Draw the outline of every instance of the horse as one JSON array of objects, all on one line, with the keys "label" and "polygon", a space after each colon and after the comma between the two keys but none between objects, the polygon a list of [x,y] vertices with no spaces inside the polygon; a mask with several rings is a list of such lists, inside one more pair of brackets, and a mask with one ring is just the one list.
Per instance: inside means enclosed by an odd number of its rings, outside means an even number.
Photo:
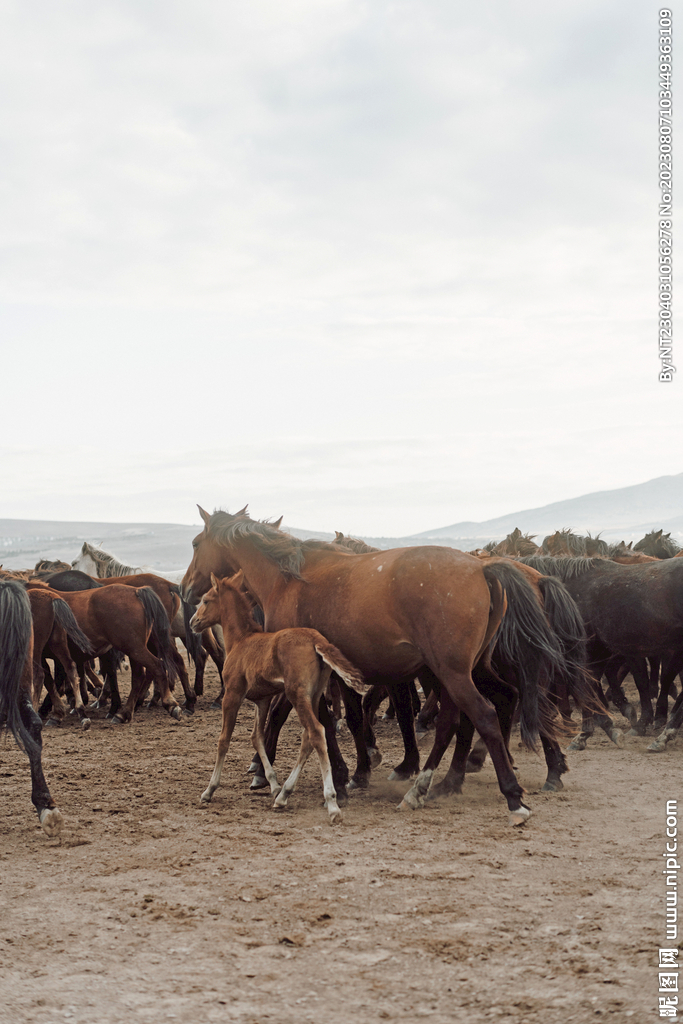
[{"label": "horse", "polygon": [[505,556],[506,555],[532,555],[538,551],[538,545],[534,543],[534,537],[537,535],[523,534],[519,528],[515,528],[504,540],[499,542],[491,541],[482,550],[487,552],[491,555]]},{"label": "horse", "polygon": [[[183,600],[181,614],[177,614],[172,620],[172,634],[182,640],[195,667],[194,693],[189,697],[184,674],[184,665],[179,671],[186,698],[186,707],[191,711],[197,696],[203,695],[203,682],[207,656],[212,658],[220,674],[223,663],[223,653],[221,644],[208,630],[199,639],[188,626],[193,610]],[[94,545],[84,542],[80,553],[70,566],[104,582],[129,582],[131,578],[143,575],[147,578],[152,575],[156,580],[160,577],[172,584],[180,584],[183,574],[182,570],[169,573],[160,572],[149,567],[137,567],[126,565]]]},{"label": "horse", "polygon": [[[70,569],[44,578],[49,586],[59,590],[74,591],[119,584],[135,588],[150,587],[157,595],[162,603],[167,614],[173,635],[182,634],[181,639],[186,634],[181,607],[185,605],[181,597],[179,587],[166,579],[151,573],[141,573],[128,576],[107,578],[96,580],[79,570]],[[197,698],[197,691],[190,686],[188,674],[182,657],[173,644],[169,655],[174,661],[176,671],[182,685],[185,697],[184,710],[189,714],[193,713]],[[187,633],[192,639],[185,641],[188,650],[196,650],[195,635],[188,627]],[[201,686],[199,696],[204,691]],[[187,615],[189,622],[189,611]]]},{"label": "horse", "polygon": [[[653,721],[650,685],[645,658],[666,658],[683,647],[683,564],[673,559],[638,565],[623,565],[601,558],[546,558],[535,556],[523,560],[542,573],[559,576],[579,607],[588,635],[588,660],[590,673],[599,681],[606,674],[611,694],[619,701],[617,672],[624,661],[632,672],[639,694],[642,714],[631,730],[634,735],[644,735]],[[593,733],[589,716],[575,742],[580,750],[585,747],[585,739]]]},{"label": "horse", "polygon": [[68,641],[72,641],[85,654],[92,655],[92,648],[88,639],[80,628],[69,606],[56,594],[46,587],[29,586],[27,590],[32,615],[34,640],[33,651],[33,703],[36,708],[45,684],[52,704],[52,722],[57,724],[64,718],[65,709],[51,675],[45,668],[44,657],[51,657],[62,666],[70,685],[74,700],[74,705],[84,731],[89,729],[91,723],[85,712],[76,665],[70,653]]},{"label": "horse", "polygon": [[[303,542],[249,517],[245,509],[234,515],[221,511],[210,514],[199,507],[205,529],[193,539],[193,557],[181,587],[190,602],[210,589],[210,573],[224,576],[243,568],[248,587],[264,610],[266,631],[295,626],[315,627],[346,655],[368,681],[392,685],[409,683],[423,667],[432,672],[457,707],[468,716],[489,747],[501,790],[507,801],[511,825],[524,824],[531,811],[522,801],[523,790],[516,780],[494,707],[477,690],[471,672],[481,663],[488,666],[489,650],[503,619],[507,615],[511,652],[520,673],[525,673],[525,657],[537,638],[528,632],[542,618],[537,609],[524,629],[516,614],[516,597],[529,586],[521,573],[505,573],[500,565],[483,566],[479,560],[450,548],[423,546],[356,555],[333,550],[331,545],[305,547]],[[540,714],[536,681],[529,678],[521,704],[521,729],[523,741],[533,743],[539,734]],[[368,757],[360,728],[349,722],[356,746],[358,765],[355,777],[369,775]],[[411,718],[412,744],[417,747]]]},{"label": "horse", "polygon": [[681,548],[676,542],[671,539],[670,532],[663,535],[663,528],[658,531],[652,530],[634,545],[634,550],[653,556],[658,559],[667,559],[681,555]]},{"label": "horse", "polygon": [[32,802],[38,815],[41,826],[48,837],[55,838],[62,829],[63,819],[52,798],[46,782],[42,766],[42,723],[32,704],[31,695],[33,679],[33,634],[31,608],[29,597],[24,587],[16,581],[0,581],[0,725],[5,725],[28,757],[32,782]]},{"label": "horse", "polygon": [[[324,729],[315,713],[333,670],[350,686],[362,694],[365,689],[361,675],[335,647],[314,629],[296,628],[266,634],[255,622],[251,613],[251,604],[241,590],[244,575],[241,571],[230,579],[211,577],[212,588],[204,594],[192,621],[193,628],[200,630],[220,621],[226,645],[226,658],[223,671],[224,693],[222,708],[222,727],[214,770],[208,787],[202,794],[202,802],[209,803],[220,782],[223,763],[228,751],[238,711],[245,697],[256,704],[256,715],[252,739],[255,748],[259,754],[275,800],[274,808],[284,808],[311,750],[316,749],[322,773],[325,804],[332,824],[341,821],[342,815],[337,803]],[[282,788],[267,756],[264,739],[265,720],[272,697],[284,691],[296,710],[303,729],[301,747],[296,766]]]},{"label": "horse", "polygon": [[[113,722],[127,722],[132,720],[137,700],[144,690],[146,680],[143,672],[144,668],[159,687],[163,707],[178,721],[182,713],[170,690],[169,683],[175,681],[177,673],[174,655],[178,655],[171,638],[167,611],[158,596],[150,587],[134,588],[122,584],[77,591],[60,591],[60,596],[68,604],[81,628],[90,642],[94,655],[98,656],[114,648],[128,656],[131,666],[131,689],[126,703],[112,714]],[[155,653],[148,647],[151,641]],[[85,659],[76,657],[82,664]]]},{"label": "horse", "polygon": [[[548,663],[538,658],[535,675],[541,676],[543,691],[555,705],[567,690],[582,708],[594,708],[586,662],[586,635],[578,608],[561,582],[553,577],[545,577],[530,567],[504,558],[497,558],[488,564],[500,563],[505,572],[523,572],[530,587],[517,600],[536,602],[545,620],[545,635],[539,634],[537,644],[551,650],[556,644],[561,652],[552,675],[543,675]],[[470,755],[470,746],[474,731],[471,721],[465,716],[458,717],[456,708],[437,682],[440,704],[433,747],[414,785],[405,795],[398,809],[415,809],[424,806],[425,799],[461,792],[466,771],[480,771],[486,756],[486,747],[480,741]],[[476,686],[495,704],[504,736],[508,739],[518,695],[524,699],[523,687],[527,684],[528,674],[517,671],[510,647],[505,618],[490,659],[493,673],[479,675]],[[569,769],[556,738],[554,726],[549,729],[550,713],[542,717],[540,732],[548,773],[543,791],[556,792],[564,788],[560,777]],[[457,739],[452,762],[444,779],[429,792],[433,775],[454,735]],[[530,606],[520,609],[523,616],[529,618]],[[503,683],[501,677],[516,684],[516,689]]]}]

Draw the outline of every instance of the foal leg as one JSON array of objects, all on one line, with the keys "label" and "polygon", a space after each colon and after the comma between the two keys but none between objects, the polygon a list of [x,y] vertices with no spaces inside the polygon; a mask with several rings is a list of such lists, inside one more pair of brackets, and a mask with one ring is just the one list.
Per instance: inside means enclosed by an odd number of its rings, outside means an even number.
[{"label": "foal leg", "polygon": [[224,680],[224,695],[222,707],[222,728],[218,743],[215,765],[208,788],[201,794],[201,803],[209,803],[220,782],[224,760],[227,754],[234,729],[238,712],[248,688],[246,679],[239,678]]},{"label": "foal leg", "polygon": [[337,803],[337,797],[332,775],[332,771],[323,727],[314,714],[312,702],[309,695],[305,695],[297,702],[296,711],[304,729],[298,762],[275,802],[275,807],[285,807],[289,794],[293,791],[303,766],[310,755],[311,750],[315,749],[319,760],[323,783],[324,799],[331,824],[341,822],[342,814]]},{"label": "foal leg", "polygon": [[[291,703],[283,691],[272,700],[270,711],[265,729],[265,744],[269,762],[273,764],[275,760],[279,735],[292,709]],[[265,789],[268,785],[259,755],[256,753],[247,772],[255,774],[249,789],[254,790]]]}]

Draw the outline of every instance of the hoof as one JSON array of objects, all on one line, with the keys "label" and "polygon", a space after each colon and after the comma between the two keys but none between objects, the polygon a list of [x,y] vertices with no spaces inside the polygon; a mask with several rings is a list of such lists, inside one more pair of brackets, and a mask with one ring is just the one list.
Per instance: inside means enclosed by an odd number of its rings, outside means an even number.
[{"label": "hoof", "polygon": [[343,821],[343,817],[342,813],[338,807],[331,809],[331,811],[328,807],[329,815],[329,820],[330,824],[338,824]]},{"label": "hoof", "polygon": [[520,806],[520,807],[510,812],[508,820],[509,824],[516,827],[524,825],[532,813],[531,810],[523,805]]},{"label": "hoof", "polygon": [[567,750],[570,751],[582,751],[586,749],[586,740],[583,736],[578,736],[568,745]]},{"label": "hoof", "polygon": [[[188,717],[194,715],[195,711],[194,706],[183,705],[181,709],[181,714]],[[176,717],[180,718],[180,715]]]},{"label": "hoof", "polygon": [[180,721],[182,712],[179,706],[175,705],[170,711],[170,716],[176,721]]},{"label": "hoof", "polygon": [[373,769],[377,767],[381,764],[382,760],[382,755],[377,748],[367,748],[368,753],[370,762],[370,767]]},{"label": "hoof", "polygon": [[222,702],[218,700],[214,700],[209,706],[211,710],[212,709],[221,710],[222,708]]},{"label": "hoof", "polygon": [[623,732],[617,728],[611,730],[610,734],[610,738],[615,745],[619,748],[623,748],[625,743]]},{"label": "hoof", "polygon": [[638,718],[637,709],[630,704],[628,704],[624,710],[624,717],[626,717],[631,727],[635,727]]},{"label": "hoof", "polygon": [[254,774],[263,768],[262,767],[260,760],[252,760],[247,770],[247,774]]},{"label": "hoof", "polygon": [[547,779],[541,790],[543,792],[557,792],[562,791],[564,787],[562,781],[558,778],[556,779]]},{"label": "hoof", "polygon": [[52,718],[48,718],[44,724],[44,727],[48,728],[52,727],[57,728],[61,726],[61,721],[57,719]]},{"label": "hoof", "polygon": [[62,828],[63,823],[63,819],[61,814],[57,808],[41,810],[39,817],[40,823],[46,835],[50,838],[58,836]]},{"label": "hoof", "polygon": [[83,731],[88,731],[91,726],[91,720],[88,718],[83,718],[81,721],[81,727]]},{"label": "hoof", "polygon": [[646,752],[658,753],[664,751],[666,746],[666,741],[660,737],[654,741],[646,748]]},{"label": "hoof", "polygon": [[418,809],[418,805],[413,806],[411,803],[407,802],[405,798],[396,806],[396,812],[412,812]]},{"label": "hoof", "polygon": [[471,774],[480,772],[483,768],[484,762],[471,761],[468,759],[465,769],[466,774]]},{"label": "hoof", "polygon": [[411,779],[414,773],[406,772],[401,772],[394,769],[388,777],[388,781],[407,781]]},{"label": "hoof", "polygon": [[200,798],[200,807],[206,807],[210,803],[212,794],[211,795],[207,789],[202,794]]},{"label": "hoof", "polygon": [[250,787],[250,791],[257,791],[267,789],[270,791],[270,786],[267,780],[264,776],[259,775],[255,775],[251,783]]},{"label": "hoof", "polygon": [[112,724],[115,725],[119,725],[124,724],[125,720],[119,713],[109,716]]}]

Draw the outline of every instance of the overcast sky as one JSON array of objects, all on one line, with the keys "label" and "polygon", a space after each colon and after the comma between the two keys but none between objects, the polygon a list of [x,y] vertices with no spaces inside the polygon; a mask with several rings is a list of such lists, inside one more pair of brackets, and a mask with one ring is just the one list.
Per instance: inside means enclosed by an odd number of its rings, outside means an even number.
[{"label": "overcast sky", "polygon": [[293,526],[374,535],[399,535],[500,514],[683,471],[683,358],[674,384],[657,382],[657,10],[651,0],[504,0],[474,4],[450,0],[98,0],[3,0],[0,53],[2,163],[0,169],[2,363],[0,517],[197,522],[195,503],[284,517]]}]

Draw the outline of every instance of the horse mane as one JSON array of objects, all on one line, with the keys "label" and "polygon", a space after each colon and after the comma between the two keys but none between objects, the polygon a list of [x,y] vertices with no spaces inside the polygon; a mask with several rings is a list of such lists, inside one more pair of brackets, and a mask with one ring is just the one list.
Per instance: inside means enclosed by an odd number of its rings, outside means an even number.
[{"label": "horse mane", "polygon": [[84,542],[83,546],[91,557],[100,565],[104,568],[103,578],[112,578],[138,574],[140,571],[140,567],[125,565],[119,561],[112,555],[105,552],[101,549],[95,547],[87,542]]},{"label": "horse mane", "polygon": [[538,555],[521,557],[519,561],[530,566],[543,574],[556,576],[563,580],[575,578],[580,576],[599,566],[612,565],[616,564],[606,559],[597,557],[558,557]]},{"label": "horse mane", "polygon": [[231,542],[239,538],[248,538],[254,543],[255,547],[276,564],[282,574],[288,578],[302,580],[301,570],[304,560],[304,542],[278,529],[267,521],[252,520],[246,513],[237,518],[222,510],[216,510],[205,527],[212,538],[224,546],[230,546]]},{"label": "horse mane", "polygon": [[364,553],[374,553],[381,550],[370,545],[358,538],[347,536],[336,530],[335,542],[331,542],[333,547],[339,547],[357,554]]},{"label": "horse mane", "polygon": [[668,557],[672,557],[680,551],[681,549],[677,543],[671,539],[670,534],[663,534],[663,529],[657,530],[653,530],[648,533],[632,547],[634,551],[642,551],[648,553],[655,554],[654,548],[658,546]]}]

